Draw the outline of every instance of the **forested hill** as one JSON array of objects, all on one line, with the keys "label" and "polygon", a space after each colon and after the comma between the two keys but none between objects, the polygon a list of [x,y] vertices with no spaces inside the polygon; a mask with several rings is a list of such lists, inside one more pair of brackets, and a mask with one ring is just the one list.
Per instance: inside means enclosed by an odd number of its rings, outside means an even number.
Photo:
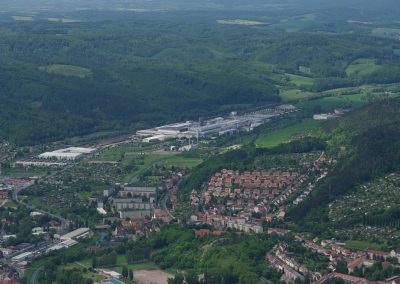
[{"label": "forested hill", "polygon": [[[400,99],[388,99],[367,106],[356,111],[343,119],[339,122],[333,122],[327,125],[329,132],[328,142],[334,150],[340,148],[341,156],[338,166],[319,186],[314,192],[313,190],[311,197],[292,210],[289,216],[291,219],[301,223],[305,220],[324,216],[319,209],[323,209],[330,202],[334,200],[339,196],[349,193],[357,185],[370,181],[375,178],[385,174],[400,170]],[[318,215],[315,211],[319,211]]]},{"label": "forested hill", "polygon": [[279,101],[278,91],[269,76],[270,71],[249,63],[239,54],[242,49],[238,46],[239,51],[230,50],[224,45],[235,42],[233,30],[224,38],[206,26],[189,26],[168,24],[118,23],[58,25],[42,23],[10,24],[0,31],[0,107],[1,121],[0,136],[20,144],[32,144],[107,129],[133,129],[188,119],[196,119],[200,116],[214,115],[232,110]]},{"label": "forested hill", "polygon": [[[271,30],[268,26],[244,26],[240,25],[160,21],[154,20],[120,21],[89,23],[57,23],[38,20],[2,24],[0,35],[0,139],[8,139],[19,144],[35,144],[103,130],[130,130],[157,125],[165,123],[197,118],[281,101],[278,88],[288,83],[282,80],[286,72],[297,73],[314,78],[315,84],[307,87],[316,91],[341,86],[353,86],[365,83],[388,82],[398,82],[397,72],[400,66],[399,45],[397,41],[366,36],[346,35],[330,35],[283,33]],[[347,72],[348,67],[368,66],[369,72]]]}]

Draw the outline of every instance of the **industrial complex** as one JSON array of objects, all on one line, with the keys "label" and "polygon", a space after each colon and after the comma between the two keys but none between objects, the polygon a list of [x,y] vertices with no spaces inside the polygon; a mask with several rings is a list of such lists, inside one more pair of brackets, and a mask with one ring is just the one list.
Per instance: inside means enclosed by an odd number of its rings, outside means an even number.
[{"label": "industrial complex", "polygon": [[240,131],[250,131],[256,127],[261,125],[267,122],[271,119],[285,114],[297,111],[298,109],[291,105],[282,105],[272,108],[268,108],[240,115],[233,111],[228,117],[218,117],[202,121],[189,121],[181,123],[170,124],[149,129],[137,131],[137,135],[142,138],[142,142],[150,142],[163,141],[172,138],[184,138],[207,137],[216,137],[221,135],[234,133]]}]

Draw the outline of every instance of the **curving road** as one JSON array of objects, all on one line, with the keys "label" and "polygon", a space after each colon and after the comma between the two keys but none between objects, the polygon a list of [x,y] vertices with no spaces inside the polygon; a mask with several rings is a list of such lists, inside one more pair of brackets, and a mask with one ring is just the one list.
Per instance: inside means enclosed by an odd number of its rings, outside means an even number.
[{"label": "curving road", "polygon": [[24,206],[28,208],[49,216],[59,220],[61,224],[62,230],[62,231],[66,231],[68,229],[70,222],[70,221],[64,218],[63,217],[41,209],[37,209],[36,206],[28,204],[24,202],[19,199],[19,192],[23,189],[28,188],[26,187],[24,188],[17,189],[13,191],[13,197],[12,195],[13,200],[19,204]]},{"label": "curving road", "polygon": [[36,283],[36,279],[38,274],[42,269],[43,271],[43,267],[40,267],[34,270],[30,279],[30,283],[29,281],[30,284],[34,284]]}]

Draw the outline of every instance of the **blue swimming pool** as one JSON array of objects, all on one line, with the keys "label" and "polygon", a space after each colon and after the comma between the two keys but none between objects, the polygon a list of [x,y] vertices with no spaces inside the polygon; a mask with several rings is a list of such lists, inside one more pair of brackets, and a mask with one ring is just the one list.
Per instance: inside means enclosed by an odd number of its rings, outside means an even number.
[{"label": "blue swimming pool", "polygon": [[100,282],[105,283],[109,282],[113,284],[124,284],[124,283],[116,279],[105,279]]}]

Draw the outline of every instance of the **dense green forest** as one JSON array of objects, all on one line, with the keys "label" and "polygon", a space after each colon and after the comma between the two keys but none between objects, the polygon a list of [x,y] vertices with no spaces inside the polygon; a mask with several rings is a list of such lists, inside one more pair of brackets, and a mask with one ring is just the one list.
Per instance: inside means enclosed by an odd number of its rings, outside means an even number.
[{"label": "dense green forest", "polygon": [[[0,131],[0,137],[10,140],[18,144],[31,144],[56,140],[103,130],[132,130],[168,122],[190,119],[279,102],[279,87],[293,84],[284,79],[287,72],[315,78],[314,84],[300,87],[304,90],[319,91],[342,86],[353,86],[368,83],[385,83],[398,82],[399,56],[396,52],[400,44],[388,39],[377,39],[371,36],[281,33],[267,26],[253,27],[177,21],[147,20],[105,22],[53,23],[45,21],[11,22],[3,24],[0,30],[0,113],[2,117]],[[370,64],[368,72],[345,72],[357,59],[364,60],[361,64]],[[350,69],[358,71],[357,66]]]}]

